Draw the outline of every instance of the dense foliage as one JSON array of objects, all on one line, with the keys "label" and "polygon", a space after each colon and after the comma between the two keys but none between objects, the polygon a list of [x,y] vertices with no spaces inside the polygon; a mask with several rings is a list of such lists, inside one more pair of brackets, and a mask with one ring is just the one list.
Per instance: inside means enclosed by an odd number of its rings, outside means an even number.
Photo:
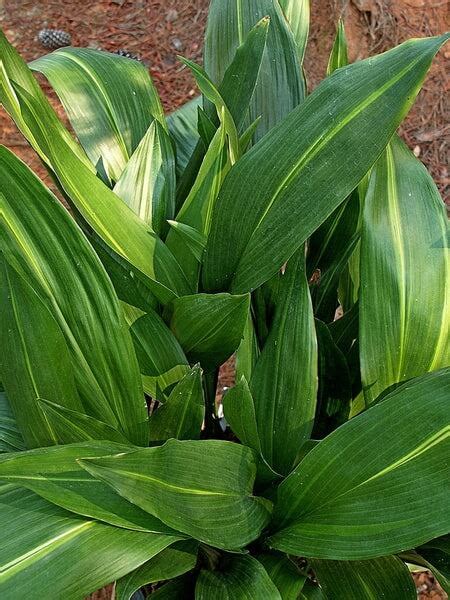
[{"label": "dense foliage", "polygon": [[[204,69],[183,58],[202,95],[166,118],[146,67],[134,60],[89,49],[63,48],[26,65],[4,36],[0,34],[0,101],[42,161],[71,211],[8,149],[0,147],[0,523],[0,598],[78,599],[114,580],[116,599],[258,600],[416,598],[410,566],[430,568],[448,592],[450,542],[448,285],[447,223],[443,203],[428,172],[395,133],[408,111],[445,36],[407,41],[386,53],[349,65],[343,25],[339,25],[325,80],[309,96],[302,66],[309,25],[309,0],[212,0],[205,42]],[[31,71],[41,72],[55,89],[74,131],[65,130]],[[236,384],[217,402],[218,369],[234,354]]]}]

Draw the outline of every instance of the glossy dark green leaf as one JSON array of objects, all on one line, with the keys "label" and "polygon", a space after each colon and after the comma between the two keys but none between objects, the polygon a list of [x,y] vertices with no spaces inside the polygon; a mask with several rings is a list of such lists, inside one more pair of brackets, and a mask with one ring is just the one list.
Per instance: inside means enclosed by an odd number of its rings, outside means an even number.
[{"label": "glossy dark green leaf", "polygon": [[25,449],[25,443],[19,429],[15,418],[12,412],[5,392],[1,388],[1,383],[0,386],[0,453],[21,451]]},{"label": "glossy dark green leaf", "polygon": [[[279,487],[270,546],[295,555],[338,560],[356,560],[381,556],[411,548],[446,533],[450,526],[448,506],[450,480],[445,458],[449,451],[449,422],[448,399],[450,388],[450,369],[444,369],[411,380],[395,390],[380,402],[336,430],[310,451],[298,466]],[[427,419],[422,418],[426,407]]]},{"label": "glossy dark green leaf", "polygon": [[227,599],[240,600],[256,599],[275,600],[281,600],[281,596],[277,588],[270,578],[261,563],[250,555],[239,555],[237,556],[228,556],[223,559],[220,566],[220,570],[214,571],[202,570],[198,577],[195,590],[195,600],[223,600]]},{"label": "glossy dark green leaf", "polygon": [[[270,278],[333,211],[343,202],[379,156],[410,107],[435,54],[447,38],[440,37],[408,41],[388,52],[338,70],[322,82],[308,98],[244,156],[231,170],[225,179],[216,203],[206,252],[203,279],[205,289],[212,291],[230,289],[235,293],[241,293],[257,287]],[[346,152],[351,154],[353,160],[341,160]]]},{"label": "glossy dark green leaf", "polygon": [[145,585],[175,578],[189,571],[195,567],[197,560],[197,551],[198,543],[192,540],[178,542],[164,550],[134,571],[117,581],[115,587],[115,600],[131,600],[135,592]]},{"label": "glossy dark green leaf", "polygon": [[417,548],[416,551],[410,551],[401,554],[401,558],[411,564],[419,566],[432,571],[432,572],[445,592],[450,595],[450,535],[445,535]]},{"label": "glossy dark green leaf", "polygon": [[141,372],[144,391],[155,399],[163,399],[162,394],[166,388],[180,380],[189,369],[188,362],[178,341],[159,315],[155,311],[150,309],[145,313],[134,307],[123,304],[124,313],[130,330]]},{"label": "glossy dark green leaf", "polygon": [[348,199],[337,208],[333,213],[314,233],[310,238],[308,244],[307,273],[310,283],[311,295],[313,303],[315,316],[326,323],[333,322],[338,304],[338,290],[340,277],[359,239],[360,233],[358,227],[360,211],[360,199],[358,190],[354,190]]},{"label": "glossy dark green leaf", "polygon": [[158,95],[147,70],[140,62],[113,54],[87,48],[62,48],[33,61],[29,67],[44,74],[57,94],[63,105],[74,131],[94,166],[100,163],[110,180],[117,181],[126,165],[154,118],[164,122],[162,107]]},{"label": "glossy dark green leaf", "polygon": [[233,432],[243,444],[255,450],[256,452],[261,453],[261,443],[259,438],[254,401],[246,380],[243,376],[238,383],[233,387],[226,391],[223,398],[223,405],[224,415]]},{"label": "glossy dark green leaf", "polygon": [[262,454],[272,468],[279,473],[288,474],[294,465],[298,450],[304,441],[308,439],[312,430],[316,406],[317,382],[317,343],[311,301],[305,274],[305,263],[304,250],[302,247],[287,265],[285,273],[280,278],[274,318],[267,339],[256,364],[249,385],[253,396]]},{"label": "glossy dark green leaf", "polygon": [[352,385],[349,368],[345,357],[334,341],[326,324],[316,319],[315,324],[318,346],[318,379],[317,410],[314,429],[312,434],[314,438],[318,439],[323,437],[348,420],[352,396]]},{"label": "glossy dark green leaf", "polygon": [[450,309],[449,298],[448,224],[444,206],[433,180],[420,161],[415,157],[398,137],[394,137],[386,151],[373,168],[365,201],[362,229],[361,258],[360,345],[361,370],[365,399],[368,404],[390,385],[450,364],[450,347],[448,339]]},{"label": "glossy dark green leaf", "polygon": [[0,489],[0,517],[3,539],[0,551],[0,595],[3,600],[14,600],[37,593],[40,598],[63,598],[67,600],[78,600],[135,569],[173,543],[173,537],[165,535],[131,531],[75,516],[41,498],[30,491],[11,485],[2,485]]},{"label": "glossy dark green leaf", "polygon": [[310,563],[328,600],[378,600],[382,598],[386,600],[416,600],[417,594],[413,579],[406,565],[398,558],[393,555],[364,561],[340,561],[318,560],[313,559]]},{"label": "glossy dark green leaf", "polygon": [[168,319],[170,327],[187,356],[192,363],[200,362],[204,369],[211,370],[223,364],[238,347],[241,341],[249,310],[249,294],[235,296],[228,294],[197,294],[175,299],[168,307]]},{"label": "glossy dark green leaf", "polygon": [[260,350],[251,314],[249,314],[244,330],[242,341],[236,353],[236,380],[240,380],[242,376],[248,381],[250,380],[255,366],[260,354]]},{"label": "glossy dark green leaf", "polygon": [[234,549],[242,547],[258,537],[268,521],[268,502],[253,496],[252,491],[256,470],[255,460],[251,450],[241,445],[216,440],[194,441],[171,440],[160,446],[104,458],[80,460],[81,465],[96,477],[100,478],[133,503],[159,518],[168,525],[190,536],[219,548]]},{"label": "glossy dark green leaf", "polygon": [[252,122],[261,115],[262,119],[255,135],[256,139],[260,139],[277,123],[302,101],[305,93],[303,76],[300,69],[298,50],[292,31],[278,3],[271,0],[250,0],[246,2],[236,2],[232,0],[213,0],[210,6],[205,40],[204,61],[206,71],[216,85],[221,84],[227,69],[234,59],[237,48],[243,44],[246,37],[255,24],[268,15],[270,19],[265,51],[256,87],[250,105],[249,118]]},{"label": "glossy dark green leaf", "polygon": [[104,422],[81,412],[75,411],[55,403],[39,398],[38,404],[47,422],[56,443],[59,444],[67,444],[87,441],[92,440],[107,440],[119,443],[125,444],[129,443],[126,437],[116,429]]},{"label": "glossy dark green leaf", "polygon": [[168,231],[167,220],[174,218],[176,186],[175,158],[170,138],[166,130],[158,121],[154,120],[151,124],[135,151],[126,165],[114,188],[114,192],[146,223],[162,238]]},{"label": "glossy dark green leaf", "polygon": [[0,336],[2,340],[2,354],[0,360],[0,374],[15,420],[28,448],[56,444],[56,438],[38,403],[39,396],[47,396],[55,401],[61,401],[69,408],[81,411],[82,405],[76,388],[70,353],[64,336],[58,324],[45,304],[30,286],[0,255]]},{"label": "glossy dark green leaf", "polygon": [[185,575],[174,579],[163,585],[148,596],[147,595],[147,600],[194,600],[194,583],[189,575]]},{"label": "glossy dark green leaf", "polygon": [[200,367],[196,366],[185,375],[174,388],[168,397],[149,418],[149,441],[165,441],[171,438],[180,439],[199,439],[205,413],[205,406],[203,394],[201,371]]},{"label": "glossy dark green leaf", "polygon": [[100,456],[129,451],[134,448],[111,442],[90,441],[86,443],[65,445],[0,455],[0,479],[28,488],[48,501],[76,514],[94,518],[122,528],[161,533],[174,536],[174,542],[177,536],[183,538],[156,518],[124,499],[103,482],[97,480],[79,466],[76,460],[83,457]]},{"label": "glossy dark green leaf", "polygon": [[305,583],[306,577],[300,573],[299,569],[296,564],[285,555],[277,553],[266,553],[257,555],[258,562],[261,562],[270,578],[276,586],[280,594],[282,600],[298,600],[301,591]]},{"label": "glossy dark green leaf", "polygon": [[[146,410],[139,378],[139,371],[131,340],[118,301],[108,277],[92,248],[61,204],[43,185],[22,162],[2,146],[0,152],[0,205],[3,224],[0,230],[0,247],[9,263],[33,288],[44,299],[63,334],[69,350],[77,388],[85,412],[121,430],[129,440],[138,444],[146,442]],[[54,398],[53,391],[39,395],[60,404],[66,402],[63,397]],[[54,348],[48,347],[45,352],[54,352]]]}]

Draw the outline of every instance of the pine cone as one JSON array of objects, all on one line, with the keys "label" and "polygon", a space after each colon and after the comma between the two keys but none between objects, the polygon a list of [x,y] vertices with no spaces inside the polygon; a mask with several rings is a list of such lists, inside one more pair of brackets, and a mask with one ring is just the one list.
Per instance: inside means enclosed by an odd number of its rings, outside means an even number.
[{"label": "pine cone", "polygon": [[51,29],[41,29],[38,34],[38,38],[42,45],[47,48],[51,49],[55,49],[71,45],[71,38],[70,34],[66,32],[61,30]]},{"label": "pine cone", "polygon": [[113,52],[113,53],[118,55],[124,57],[135,60],[140,61],[140,57],[136,54],[130,52],[123,49],[119,49],[114,51]]}]

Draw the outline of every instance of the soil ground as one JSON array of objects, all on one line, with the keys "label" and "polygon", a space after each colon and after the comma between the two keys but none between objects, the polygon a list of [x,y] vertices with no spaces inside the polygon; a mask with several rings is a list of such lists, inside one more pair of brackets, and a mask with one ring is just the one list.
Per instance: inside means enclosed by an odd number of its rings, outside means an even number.
[{"label": "soil ground", "polygon": [[[62,29],[72,34],[72,45],[99,48],[111,51],[124,49],[137,54],[148,65],[167,112],[175,108],[197,93],[190,75],[177,60],[177,55],[182,54],[196,61],[201,61],[202,38],[206,20],[208,0],[72,0],[0,0],[0,26],[26,59],[31,60],[47,52],[37,40],[37,32],[45,27]],[[305,66],[311,90],[323,78],[334,34],[336,22],[340,15],[344,18],[350,47],[350,58],[354,60],[383,51],[411,37],[420,37],[442,33],[448,28],[447,2],[440,0],[311,0],[312,16],[311,34]],[[448,114],[444,99],[450,85],[445,70],[445,60],[450,57],[450,46],[446,47],[439,55],[410,114],[401,128],[402,136],[431,172],[444,198],[450,203],[450,179],[448,169]],[[49,181],[40,163],[2,109],[0,109],[0,143],[5,144],[30,165],[39,175]],[[420,600],[447,598],[429,573],[414,576]],[[222,374],[221,387],[232,385],[231,369],[224,368]],[[97,600],[111,598],[111,587],[94,596]]]}]

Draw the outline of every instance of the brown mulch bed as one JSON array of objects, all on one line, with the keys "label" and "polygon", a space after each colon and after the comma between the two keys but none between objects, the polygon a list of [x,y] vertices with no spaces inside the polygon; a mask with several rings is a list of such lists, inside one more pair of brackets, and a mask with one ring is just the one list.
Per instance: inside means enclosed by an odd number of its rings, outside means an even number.
[{"label": "brown mulch bed", "polygon": [[[149,68],[166,110],[172,110],[196,94],[191,76],[176,59],[179,54],[201,62],[202,36],[206,21],[208,0],[95,0],[88,2],[71,0],[0,0],[0,26],[26,59],[31,60],[45,53],[36,37],[39,30],[45,27],[64,29],[71,34],[73,45],[86,46],[108,50],[124,49],[139,55]],[[446,1],[438,0],[312,0],[312,19],[311,36],[306,59],[306,69],[312,89],[324,75],[337,17],[341,14],[345,19],[351,50],[352,60],[382,51],[408,38],[443,33],[447,27]],[[413,109],[402,127],[402,133],[409,145],[430,170],[443,196],[449,200],[448,149],[444,142],[449,130],[443,97],[449,86],[444,66],[450,55],[448,46],[439,55]],[[0,109],[0,142],[13,150],[47,181],[44,169],[2,109]],[[429,573],[420,573],[415,578],[419,599],[442,599],[446,597]],[[232,384],[232,371],[226,366],[221,377],[221,391]],[[111,586],[94,596],[96,600],[111,598]]]}]

